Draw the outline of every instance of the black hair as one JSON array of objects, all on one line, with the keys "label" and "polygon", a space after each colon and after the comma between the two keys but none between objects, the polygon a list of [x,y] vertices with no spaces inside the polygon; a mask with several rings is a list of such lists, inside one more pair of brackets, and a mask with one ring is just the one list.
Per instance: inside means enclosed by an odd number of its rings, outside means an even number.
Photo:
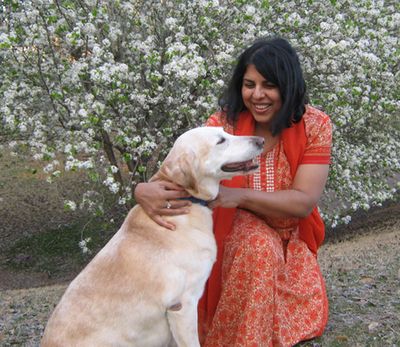
[{"label": "black hair", "polygon": [[227,88],[222,96],[219,100],[219,104],[223,111],[227,113],[228,121],[233,124],[237,119],[240,112],[246,110],[241,93],[244,75],[248,65],[253,64],[257,70],[267,81],[272,83],[278,87],[282,102],[282,106],[276,117],[272,118],[270,129],[273,135],[277,135],[284,129],[300,121],[305,111],[305,105],[308,101],[306,86],[298,56],[296,52],[289,42],[282,38],[276,37],[267,39],[258,39],[240,55]]}]

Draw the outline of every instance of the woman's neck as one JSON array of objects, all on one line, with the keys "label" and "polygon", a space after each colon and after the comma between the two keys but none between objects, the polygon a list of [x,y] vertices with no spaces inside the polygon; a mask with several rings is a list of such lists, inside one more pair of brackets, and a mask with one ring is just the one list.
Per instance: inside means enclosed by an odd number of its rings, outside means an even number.
[{"label": "woman's neck", "polygon": [[263,137],[265,141],[264,150],[264,152],[267,152],[274,147],[279,140],[281,135],[277,135],[273,136],[270,130],[268,125],[267,125],[256,123],[255,126],[255,131],[254,135],[257,136]]}]

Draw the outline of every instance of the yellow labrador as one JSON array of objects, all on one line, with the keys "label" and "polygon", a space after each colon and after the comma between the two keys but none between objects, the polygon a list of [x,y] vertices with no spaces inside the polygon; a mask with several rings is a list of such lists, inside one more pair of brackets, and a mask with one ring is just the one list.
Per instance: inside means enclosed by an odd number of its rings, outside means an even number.
[{"label": "yellow labrador", "polygon": [[[135,346],[140,347],[177,346],[199,346],[197,331],[197,305],[216,257],[216,247],[212,226],[212,211],[205,205],[193,204],[188,215],[169,217],[177,227],[175,231],[166,230],[151,220],[138,204],[129,213],[120,229],[106,245],[71,283],[55,309],[46,327],[41,344],[42,347],[74,346],[97,347]],[[263,139],[259,137],[232,136],[224,132],[221,128],[204,127],[191,130],[180,136],[158,172],[151,180],[163,179],[182,185],[192,196],[206,201],[214,199],[218,193],[220,180],[246,173],[255,168],[251,160],[263,150]]]}]

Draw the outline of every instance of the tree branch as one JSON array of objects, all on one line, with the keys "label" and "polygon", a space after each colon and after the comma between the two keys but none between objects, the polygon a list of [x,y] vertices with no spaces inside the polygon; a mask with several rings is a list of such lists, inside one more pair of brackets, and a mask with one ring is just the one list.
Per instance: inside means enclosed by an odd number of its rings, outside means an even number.
[{"label": "tree branch", "polygon": [[118,168],[118,171],[114,173],[115,172],[112,173],[115,181],[116,181],[120,184],[119,191],[119,195],[122,196],[123,189],[122,191],[122,189],[124,185],[122,174],[113,149],[113,145],[108,134],[105,130],[102,129],[101,132],[103,147],[104,150],[111,165],[112,165]]}]

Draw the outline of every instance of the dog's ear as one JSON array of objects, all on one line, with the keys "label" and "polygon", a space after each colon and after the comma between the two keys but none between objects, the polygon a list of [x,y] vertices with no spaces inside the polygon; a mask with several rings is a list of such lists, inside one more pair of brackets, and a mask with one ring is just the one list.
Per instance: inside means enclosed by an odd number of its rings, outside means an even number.
[{"label": "dog's ear", "polygon": [[170,153],[165,160],[160,169],[151,179],[151,181],[160,180],[166,180],[171,181],[181,186],[192,193],[198,193],[198,186],[196,178],[197,176],[196,174],[198,166],[193,152],[188,151],[178,156],[173,153]]}]

